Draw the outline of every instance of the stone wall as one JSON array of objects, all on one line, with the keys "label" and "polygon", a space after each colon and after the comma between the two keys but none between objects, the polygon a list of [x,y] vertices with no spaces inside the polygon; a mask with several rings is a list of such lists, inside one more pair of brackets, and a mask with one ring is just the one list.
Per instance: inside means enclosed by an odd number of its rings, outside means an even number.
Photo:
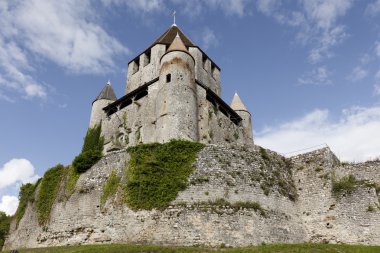
[{"label": "stone wall", "polygon": [[[120,191],[101,208],[100,199],[103,185],[112,170],[124,178],[124,172],[129,156],[127,152],[120,151],[109,154],[81,176],[77,183],[75,192],[70,198],[57,200],[53,207],[50,222],[45,226],[38,226],[35,205],[30,203],[18,227],[12,222],[10,234],[5,244],[5,249],[29,247],[102,243],[140,243],[174,245],[195,245],[218,246],[222,244],[233,246],[241,246],[279,242],[289,243],[306,242],[318,242],[368,244],[380,244],[380,216],[378,196],[373,186],[360,186],[353,193],[336,196],[332,194],[332,176],[335,180],[351,173],[356,174],[358,179],[379,183],[378,176],[380,168],[379,162],[356,164],[341,166],[339,160],[328,149],[324,149],[287,159],[274,152],[250,145],[236,145],[232,146],[208,145],[199,154],[195,165],[195,169],[189,179],[189,186],[164,210],[145,210],[134,212],[121,202]],[[257,203],[266,213],[251,208],[239,208],[238,203]],[[224,201],[222,205],[214,205],[220,198]],[[373,205],[374,210],[368,211],[369,204]]]}]

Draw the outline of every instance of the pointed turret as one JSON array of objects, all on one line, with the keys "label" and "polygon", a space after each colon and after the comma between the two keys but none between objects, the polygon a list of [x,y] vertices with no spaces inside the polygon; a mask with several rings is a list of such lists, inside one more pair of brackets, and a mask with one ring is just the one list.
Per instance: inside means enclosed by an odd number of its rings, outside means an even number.
[{"label": "pointed turret", "polygon": [[178,33],[177,34],[173,41],[170,45],[167,51],[168,54],[168,52],[177,51],[182,51],[188,53],[189,53],[186,47],[183,42]]},{"label": "pointed turret", "polygon": [[109,80],[106,85],[102,90],[99,95],[98,95],[94,101],[94,102],[98,100],[104,99],[109,100],[116,101],[117,98],[112,88],[111,83]]},{"label": "pointed turret", "polygon": [[92,105],[92,109],[89,127],[92,128],[101,123],[102,121],[106,116],[105,111],[104,113],[103,108],[107,106],[109,104],[117,100],[117,98],[112,88],[111,83],[109,80],[107,83],[100,93],[93,102]]},{"label": "pointed turret", "polygon": [[251,115],[244,104],[236,92],[235,94],[232,101],[230,106],[242,119],[242,125],[244,128],[244,130],[246,137],[253,141],[253,135],[252,128]]},{"label": "pointed turret", "polygon": [[249,112],[248,111],[246,107],[242,101],[241,100],[237,93],[235,93],[235,94],[232,101],[230,106],[233,110],[238,111],[245,111]]}]

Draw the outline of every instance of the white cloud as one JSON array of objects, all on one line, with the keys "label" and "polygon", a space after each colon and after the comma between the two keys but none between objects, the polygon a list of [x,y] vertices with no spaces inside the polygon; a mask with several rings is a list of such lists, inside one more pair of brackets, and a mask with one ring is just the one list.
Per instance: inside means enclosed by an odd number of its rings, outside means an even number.
[{"label": "white cloud", "polygon": [[308,58],[311,63],[317,63],[334,55],[332,49],[344,41],[344,39],[348,36],[345,26],[338,24],[337,23],[338,18],[344,16],[351,7],[354,0],[337,0],[333,1],[327,0],[317,0],[313,1],[307,0],[299,0],[296,8],[287,8],[288,4],[284,1],[264,0],[257,0],[257,9],[264,14],[273,18],[280,24],[294,27],[298,27],[298,31],[296,35],[296,40],[304,45],[308,44],[311,48]]},{"label": "white cloud", "polygon": [[302,77],[298,78],[298,83],[302,85],[329,85],[333,83],[330,79],[330,72],[325,65],[314,69],[312,71],[305,74]]},{"label": "white cloud", "polygon": [[352,81],[355,82],[363,79],[368,75],[368,71],[359,66],[357,67],[355,67],[351,73],[347,78]]},{"label": "white cloud", "polygon": [[162,0],[102,0],[103,4],[107,6],[114,5],[125,5],[133,11],[141,13],[148,13],[150,12],[162,10],[164,4]]},{"label": "white cloud", "polygon": [[[191,17],[197,16],[204,12],[211,11],[221,10],[225,15],[232,16],[237,16],[241,17],[245,15],[250,13],[248,6],[254,1],[250,0],[190,0],[192,1],[186,0],[171,0],[171,2],[178,6],[177,10],[180,10],[187,15]],[[168,8],[167,6],[164,8]]]},{"label": "white cloud", "polygon": [[202,36],[202,43],[205,50],[206,50],[211,46],[217,46],[219,42],[214,32],[214,31],[207,27],[203,29]]},{"label": "white cloud", "polygon": [[13,215],[16,211],[18,206],[19,200],[16,196],[3,195],[0,204],[0,211],[2,211],[6,213],[8,215]]},{"label": "white cloud", "polygon": [[4,79],[0,83],[2,94],[8,97],[10,92],[20,93],[28,98],[33,97],[45,98],[48,94],[46,86],[34,77],[36,73],[35,64],[37,58],[39,63],[49,61],[54,63],[71,72],[78,73],[103,73],[111,71],[115,66],[112,57],[129,52],[120,42],[111,36],[100,26],[96,10],[89,0],[77,1],[72,0],[54,1],[40,1],[36,0],[26,1],[15,0],[10,2],[4,1],[0,2],[0,26],[2,30],[0,34],[0,76]]},{"label": "white cloud", "polygon": [[375,84],[374,87],[374,91],[375,95],[380,95],[380,84]]},{"label": "white cloud", "polygon": [[36,181],[39,177],[39,176],[35,174],[35,170],[33,165],[28,160],[24,159],[12,159],[6,163],[1,167],[0,168],[0,189],[2,189],[19,182],[23,183],[28,183]]},{"label": "white cloud", "polygon": [[380,13],[380,0],[377,0],[372,3],[368,4],[368,5],[365,12],[367,12],[365,13],[371,16],[374,16]]},{"label": "white cloud", "polygon": [[341,160],[354,161],[362,161],[375,158],[380,157],[380,141],[376,137],[380,128],[380,107],[375,106],[373,107],[354,107],[344,110],[338,120],[332,120],[328,110],[324,110],[316,109],[302,117],[267,129],[256,134],[256,143],[263,146],[282,153],[286,153],[311,147],[322,144],[328,144]]},{"label": "white cloud", "polygon": [[375,75],[375,79],[378,80],[380,80],[380,68]]}]

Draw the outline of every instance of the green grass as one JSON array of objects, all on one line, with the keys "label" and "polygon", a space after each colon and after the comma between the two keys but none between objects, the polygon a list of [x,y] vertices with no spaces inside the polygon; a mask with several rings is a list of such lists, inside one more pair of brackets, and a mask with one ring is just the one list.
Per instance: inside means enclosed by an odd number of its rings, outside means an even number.
[{"label": "green grass", "polygon": [[44,225],[49,219],[52,206],[55,200],[57,195],[64,170],[64,166],[60,164],[48,170],[44,175],[41,181],[41,186],[37,196],[37,211],[38,221],[40,225]]},{"label": "green grass", "polygon": [[100,202],[101,207],[104,207],[105,204],[108,199],[116,194],[118,188],[120,183],[121,177],[117,176],[116,171],[114,170],[112,170],[110,174],[103,187],[103,189],[101,197]]},{"label": "green grass", "polygon": [[[240,253],[375,253],[380,252],[380,246],[366,246],[350,245],[316,244],[304,243],[306,244],[274,244],[241,248],[213,248],[215,249],[199,247],[169,247],[145,245],[123,245],[119,244],[107,245],[96,245],[74,246],[57,247],[33,249],[20,249],[19,253],[48,253],[52,252],[59,253],[134,253],[142,252],[147,253],[147,252],[164,253],[200,253],[217,252]],[[221,245],[225,245],[223,242]]]},{"label": "green grass", "polygon": [[197,154],[204,146],[203,144],[181,140],[171,140],[170,142],[162,144],[157,143],[140,145],[128,148],[131,157],[125,172],[126,178],[126,182],[124,186],[125,200],[128,206],[133,210],[158,208],[161,209],[167,207],[170,202],[175,199],[179,191],[184,190],[187,186],[188,182],[188,178],[194,168],[193,167]]},{"label": "green grass", "polygon": [[34,194],[36,189],[38,185],[41,180],[38,180],[35,184],[31,184],[31,183],[24,184],[20,187],[19,198],[19,204],[17,210],[15,214],[17,225],[18,225],[24,214],[28,203],[34,201]]}]

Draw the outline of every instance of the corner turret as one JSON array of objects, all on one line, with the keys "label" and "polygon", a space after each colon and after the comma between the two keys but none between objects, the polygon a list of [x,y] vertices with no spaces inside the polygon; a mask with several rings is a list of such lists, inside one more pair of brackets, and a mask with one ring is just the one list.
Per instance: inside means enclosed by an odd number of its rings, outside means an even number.
[{"label": "corner turret", "polygon": [[253,143],[253,137],[252,126],[251,115],[244,104],[241,100],[237,93],[236,92],[231,103],[230,107],[242,118],[242,122],[241,123],[244,128],[244,130],[246,137],[250,139]]},{"label": "corner turret", "polygon": [[102,121],[106,116],[105,112],[102,109],[117,99],[115,94],[112,88],[111,83],[109,80],[105,86],[100,93],[93,102],[92,105],[91,117],[90,120],[89,127],[92,128],[94,127]]}]

